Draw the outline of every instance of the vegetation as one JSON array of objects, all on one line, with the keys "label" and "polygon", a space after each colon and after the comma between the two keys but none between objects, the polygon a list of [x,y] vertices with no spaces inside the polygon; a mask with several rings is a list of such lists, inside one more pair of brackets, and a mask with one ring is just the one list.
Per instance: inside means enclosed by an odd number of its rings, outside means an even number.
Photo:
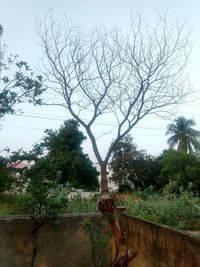
[{"label": "vegetation", "polygon": [[[130,193],[122,197],[119,194],[120,203],[118,204],[125,206],[127,214],[156,222],[180,229],[187,230],[200,230],[200,214],[199,209],[200,205],[200,201],[199,197],[193,195],[193,193],[189,191],[182,191],[178,193],[172,193],[167,189],[160,193],[156,192],[151,189],[141,190]],[[56,193],[60,192],[59,201],[55,195],[52,195],[52,205],[47,205],[49,211],[52,211],[52,207],[55,207],[58,213],[97,213],[96,202],[96,198],[81,198],[80,195],[72,198],[66,198],[62,200],[62,196],[66,196],[66,188],[64,191],[59,189]],[[27,214],[27,208],[24,210],[24,202],[30,199],[30,195],[9,195],[4,193],[0,195],[0,215],[17,214]],[[34,199],[34,203],[36,203]]]},{"label": "vegetation", "polygon": [[180,151],[188,153],[192,153],[194,151],[198,151],[200,148],[200,131],[197,131],[191,127],[196,125],[195,121],[191,119],[186,119],[185,117],[181,116],[177,118],[176,118],[173,123],[169,124],[167,130],[166,134],[171,134],[171,136],[168,140],[168,144],[170,145],[170,149],[177,145],[177,150]]},{"label": "vegetation", "polygon": [[109,251],[108,248],[110,236],[108,232],[108,230],[103,232],[102,234],[102,229],[91,222],[91,220],[85,219],[83,223],[82,224],[85,231],[88,236],[89,236],[91,244],[92,256],[92,263],[91,267],[107,267],[108,251]]},{"label": "vegetation", "polygon": [[119,185],[119,191],[124,192],[130,192],[134,190],[139,188],[144,189],[150,186],[156,187],[156,178],[159,174],[159,166],[156,159],[155,159],[142,150],[138,151],[136,146],[133,142],[132,136],[128,135],[122,139],[115,147],[112,154],[112,158],[110,163],[110,167],[112,172],[111,180],[115,182]]},{"label": "vegetation", "polygon": [[176,151],[172,149],[166,150],[158,157],[156,158],[146,154],[145,151],[138,151],[136,146],[133,142],[132,138],[128,135],[120,141],[113,151],[112,157],[110,165],[112,172],[111,179],[119,185],[119,192],[131,192],[139,189],[143,190],[151,186],[157,191],[162,190],[167,186],[173,192],[177,192],[181,189],[185,190],[189,188],[193,193],[200,195],[200,181],[199,177],[200,169],[200,159],[198,155],[193,153],[189,154],[181,150]]},{"label": "vegetation", "polygon": [[165,190],[161,193],[149,192],[150,191],[140,193],[138,194],[139,200],[134,203],[130,198],[126,199],[124,204],[127,209],[127,213],[138,217],[174,227],[179,229],[188,230],[200,230],[200,214],[198,208],[199,203],[200,205],[200,198],[193,196],[192,192],[185,191],[178,193],[180,194],[171,193]]},{"label": "vegetation", "polygon": [[6,191],[4,190],[9,190],[12,184],[13,180],[12,173],[7,166],[8,162],[6,159],[0,156],[0,193]]},{"label": "vegetation", "polygon": [[32,248],[31,267],[35,267],[36,258],[39,252],[39,248],[41,247],[41,238],[40,234],[42,229],[46,224],[49,221],[56,217],[58,213],[62,211],[66,205],[68,201],[67,194],[68,190],[64,190],[64,186],[59,185],[56,181],[45,182],[37,177],[31,178],[31,180],[27,190],[27,194],[19,195],[19,198],[17,202],[18,206],[24,213],[29,215],[33,222],[32,233],[31,232]]},{"label": "vegetation", "polygon": [[[127,135],[118,144],[113,152],[111,164],[113,171],[113,179],[121,185],[131,184],[131,189],[134,193],[129,195],[122,204],[127,207],[127,213],[139,217],[175,227],[181,229],[198,230],[200,218],[199,207],[200,205],[199,194],[200,183],[199,176],[200,171],[198,155],[170,149],[165,151],[156,159],[149,156],[143,151],[138,151],[131,137]],[[69,120],[57,131],[46,130],[46,135],[40,144],[36,145],[30,153],[14,153],[13,158],[17,158],[21,160],[26,156],[27,159],[36,159],[36,164],[30,170],[22,174],[28,184],[25,192],[20,194],[8,193],[0,193],[0,215],[25,214],[29,214],[39,228],[47,221],[59,213],[81,213],[86,212],[93,213],[97,212],[96,203],[98,194],[92,198],[82,198],[80,194],[70,197],[68,193],[72,190],[69,186],[79,185],[85,188],[91,188],[88,183],[87,179],[76,176],[81,166],[74,161],[73,155],[77,157],[77,162],[83,159],[87,160],[87,156],[84,155],[80,146],[85,137],[78,129],[78,123],[73,120]],[[8,168],[7,161],[1,157],[0,172],[1,192],[8,190],[13,181],[13,175],[12,170]],[[85,168],[86,171],[88,166],[92,167],[89,160]],[[90,167],[88,173],[92,173]],[[93,185],[95,179],[90,183]],[[66,182],[69,184],[65,187]]]},{"label": "vegetation", "polygon": [[79,194],[78,194],[68,200],[68,204],[65,211],[67,213],[97,213],[97,197],[99,196],[98,193],[96,198],[84,198]]},{"label": "vegetation", "polygon": [[40,96],[45,90],[43,83],[42,76],[35,76],[30,68],[26,62],[18,60],[18,55],[7,55],[7,46],[2,44],[3,28],[0,24],[0,119],[7,114],[15,112],[15,104],[23,102],[31,102],[35,104],[41,104]]},{"label": "vegetation", "polygon": [[[128,181],[132,186],[131,190],[135,193],[129,194],[129,198],[126,197],[121,204],[125,205],[127,209],[127,213],[142,218],[169,225],[180,229],[191,230],[199,230],[200,215],[199,210],[200,203],[199,194],[200,183],[199,176],[200,171],[198,155],[185,153],[184,151],[168,150],[164,151],[158,159],[153,159],[147,155],[144,151],[138,151],[130,136],[126,136],[118,145],[114,151],[111,166],[114,170],[113,177],[117,181],[122,185],[126,185]],[[50,218],[59,213],[82,213],[84,212],[93,213],[97,212],[96,201],[97,203],[98,194],[92,198],[82,198],[79,193],[72,197],[68,196],[71,189],[68,184],[65,188],[65,182],[72,182],[72,186],[74,180],[66,178],[62,173],[54,171],[57,161],[56,156],[60,159],[61,163],[59,167],[70,161],[62,161],[62,157],[82,153],[80,145],[84,137],[82,133],[78,131],[78,123],[70,120],[65,123],[61,129],[55,132],[48,130],[42,142],[26,155],[36,159],[36,166],[22,176],[30,178],[25,193],[16,194],[4,193],[0,193],[0,215],[24,214],[28,214],[37,221],[39,217],[42,222]],[[8,174],[7,184],[1,184],[1,191],[8,190],[13,178],[11,170],[7,168],[7,162],[2,159],[1,164],[1,178]],[[46,159],[52,159],[51,164],[43,165]],[[71,153],[70,149],[74,152],[73,149],[79,153]],[[46,151],[46,155],[43,155],[43,151]],[[20,156],[15,153],[14,156]],[[72,168],[67,165],[66,168]],[[56,170],[62,171],[62,168]]]},{"label": "vegetation", "polygon": [[84,188],[88,190],[95,190],[98,186],[98,182],[97,178],[98,174],[97,170],[93,167],[91,162],[87,155],[82,152],[81,144],[85,140],[85,136],[83,134],[78,128],[78,123],[74,120],[67,120],[64,124],[58,131],[46,130],[46,135],[40,145],[40,151],[44,152],[48,155],[39,158],[34,166],[30,170],[26,175],[30,177],[38,175],[48,180],[52,180],[56,178],[61,183],[69,183],[76,188]]},{"label": "vegetation", "polygon": [[[19,194],[21,195],[15,194],[1,193],[0,196],[1,201],[0,202],[0,216],[3,215],[30,215],[30,209],[31,211],[31,214],[34,213],[35,206],[31,209],[32,202],[33,201],[37,202],[32,199],[29,193]],[[97,213],[97,201],[95,197],[95,199],[91,198],[82,198],[79,194],[73,197],[65,197],[67,198],[62,203],[62,205],[59,205],[56,213],[58,212],[61,213]],[[49,207],[49,212],[51,209],[51,205],[50,203],[46,206]],[[58,197],[52,196],[55,197],[55,203],[57,198]],[[64,188],[60,191],[63,192]],[[60,190],[62,186],[58,188]],[[48,202],[48,197],[46,199]],[[65,191],[65,196],[66,196],[66,192]]]},{"label": "vegetation", "polygon": [[188,154],[182,151],[171,150],[167,150],[162,153],[159,159],[160,169],[160,173],[157,180],[160,188],[162,188],[166,186],[170,187],[172,192],[178,192],[181,188],[185,190],[189,188],[193,192],[200,195],[200,180],[199,176],[200,172],[200,158],[193,154]]},{"label": "vegetation", "polygon": [[[107,172],[107,166],[112,154],[113,180],[118,181],[120,185],[128,185],[132,189],[144,189],[152,185],[156,190],[161,189],[162,193],[155,193],[144,198],[140,197],[137,204],[126,199],[125,204],[129,213],[183,229],[199,227],[199,215],[196,211],[199,204],[199,199],[194,197],[193,193],[199,193],[197,158],[186,158],[186,154],[177,154],[175,157],[178,168],[170,168],[174,160],[173,155],[163,155],[157,161],[143,151],[138,151],[128,135],[133,128],[147,115],[169,113],[169,109],[182,101],[188,93],[184,71],[190,50],[188,36],[184,32],[184,25],[173,25],[168,27],[166,19],[160,17],[155,26],[147,24],[140,14],[135,20],[132,16],[130,33],[125,37],[117,27],[109,31],[102,28],[93,30],[89,33],[65,21],[63,24],[55,23],[47,15],[43,24],[39,25],[38,32],[44,53],[44,67],[43,71],[48,85],[46,89],[42,89],[42,77],[37,75],[34,79],[27,63],[22,61],[18,62],[15,56],[5,57],[5,50],[0,49],[0,83],[1,87],[0,96],[0,118],[6,114],[15,112],[15,104],[27,100],[36,104],[53,105],[65,107],[75,120],[69,120],[57,131],[47,130],[46,135],[41,143],[35,146],[29,153],[21,151],[14,154],[12,158],[34,160],[36,164],[21,175],[27,182],[26,192],[13,197],[17,201],[9,206],[9,200],[5,206],[6,210],[14,208],[13,213],[29,214],[34,222],[32,234],[33,250],[31,267],[34,267],[36,257],[38,253],[38,243],[40,230],[46,223],[60,212],[96,212],[92,200],[83,200],[80,196],[70,199],[63,188],[66,183],[70,183],[72,187],[93,190],[98,188],[97,172],[88,157],[81,149],[81,144],[86,137],[78,130],[78,123],[84,127],[91,141],[94,153],[101,170],[101,193],[108,193]],[[200,135],[190,127],[194,125],[190,119],[178,133],[172,123],[167,132],[175,134],[168,140],[171,146],[178,142],[178,150],[183,153],[190,152],[199,146],[196,137]],[[124,266],[137,255],[122,243],[122,233],[117,218],[112,219],[108,216],[116,245],[116,255],[113,266]],[[94,124],[102,121],[108,113],[115,126],[113,141],[103,158],[100,152],[100,146],[99,139],[94,130]],[[101,211],[114,215],[115,211],[114,199],[105,194],[100,200],[102,207]],[[85,226],[92,240],[92,245],[94,266],[103,266],[97,264],[94,254],[101,240],[93,233],[94,228],[87,222]],[[44,90],[53,92],[60,97],[51,103],[40,100],[40,96]],[[16,67],[14,78],[2,74],[12,67]],[[7,183],[0,183],[1,191],[9,190],[10,185],[9,178]],[[3,175],[9,177],[9,172],[2,166]],[[189,187],[194,192],[180,191]],[[1,39],[3,31],[1,26],[0,33]],[[167,185],[170,189],[170,193],[166,191]],[[6,213],[3,205],[3,210],[2,215]],[[177,126],[180,121],[176,120]]]},{"label": "vegetation", "polygon": [[35,164],[31,168],[25,172],[23,174],[24,179],[30,181],[33,177],[37,177],[44,181],[52,181],[56,180],[61,184],[70,183],[72,187],[86,189],[90,191],[96,190],[99,186],[97,176],[98,178],[98,173],[96,169],[93,165],[87,154],[84,154],[81,147],[82,142],[85,140],[85,136],[83,134],[78,128],[78,123],[74,120],[69,120],[63,123],[65,124],[57,131],[49,130],[45,130],[45,135],[42,141],[38,144],[33,147],[32,151],[28,152],[21,151],[14,152],[10,160],[14,161],[26,159],[27,160],[34,160]]}]

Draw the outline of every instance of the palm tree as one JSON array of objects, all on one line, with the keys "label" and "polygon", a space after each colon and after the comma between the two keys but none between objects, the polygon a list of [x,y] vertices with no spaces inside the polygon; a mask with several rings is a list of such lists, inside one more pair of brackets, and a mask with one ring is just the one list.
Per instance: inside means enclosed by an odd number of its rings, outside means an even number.
[{"label": "palm tree", "polygon": [[187,153],[191,153],[191,152],[200,150],[200,138],[199,140],[200,135],[200,131],[198,131],[192,128],[192,126],[196,125],[195,121],[191,119],[186,119],[185,117],[181,116],[177,118],[176,118],[173,123],[171,123],[168,125],[166,134],[171,134],[171,136],[167,141],[168,145],[169,143],[170,148],[172,148],[176,145],[178,145],[177,150],[186,152]]}]

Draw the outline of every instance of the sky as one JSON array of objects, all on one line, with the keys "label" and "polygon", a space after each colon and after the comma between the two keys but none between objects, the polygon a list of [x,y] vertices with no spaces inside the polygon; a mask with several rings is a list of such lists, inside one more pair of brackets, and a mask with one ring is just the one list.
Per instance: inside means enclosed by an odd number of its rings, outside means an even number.
[{"label": "sky", "polygon": [[[191,1],[187,0],[100,0],[22,0],[16,1],[12,0],[0,0],[0,23],[4,29],[4,33],[3,42],[7,44],[9,53],[18,54],[21,59],[27,62],[33,69],[38,71],[38,67],[42,56],[41,48],[38,43],[39,39],[36,32],[36,24],[43,19],[50,9],[56,18],[60,18],[64,16],[72,20],[75,24],[83,27],[89,29],[97,25],[104,25],[107,29],[117,24],[125,33],[130,23],[130,10],[134,12],[142,8],[148,22],[151,23],[155,15],[155,9],[162,14],[168,9],[169,22],[173,23],[176,21],[188,20],[188,26],[191,30],[191,40],[193,48],[190,56],[187,68],[190,78],[190,82],[197,93],[193,101],[177,107],[178,112],[176,116],[182,115],[189,119],[194,119],[196,123],[196,129],[200,131],[200,77],[199,73],[200,67],[200,15],[199,17],[200,3],[198,0]],[[39,142],[44,135],[43,131],[46,129],[52,129],[57,130],[62,124],[64,120],[71,118],[64,109],[41,107],[34,107],[30,105],[24,104],[19,107],[23,113],[20,115],[6,115],[0,122],[1,127],[0,134],[0,151],[9,146],[11,151],[23,148],[25,151],[31,149],[32,145]],[[160,154],[162,150],[167,148],[167,137],[165,134],[167,125],[172,122],[174,118],[167,119],[151,117],[147,117],[138,124],[131,132],[133,138],[139,149],[144,149],[150,154],[156,156]],[[113,136],[109,133],[103,137],[100,149],[102,156],[104,156]],[[91,146],[89,139],[83,143],[84,152],[89,154],[90,158],[95,161]],[[94,130],[100,136],[102,131],[110,132],[109,125],[102,125]],[[113,124],[109,120],[105,124]]]}]

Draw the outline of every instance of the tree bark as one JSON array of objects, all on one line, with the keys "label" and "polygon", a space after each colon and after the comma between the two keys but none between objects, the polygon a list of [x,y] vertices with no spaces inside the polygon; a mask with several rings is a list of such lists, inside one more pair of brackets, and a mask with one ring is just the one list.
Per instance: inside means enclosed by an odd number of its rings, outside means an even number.
[{"label": "tree bark", "polygon": [[32,249],[31,264],[30,266],[33,267],[35,266],[36,259],[38,252],[38,245],[39,233],[42,226],[43,225],[38,225],[34,227],[32,233]]},{"label": "tree bark", "polygon": [[39,252],[39,248],[40,232],[42,227],[47,223],[48,219],[45,218],[43,221],[40,221],[33,217],[31,217],[34,223],[32,232],[31,236],[32,244],[32,249],[31,262],[30,266],[33,267],[35,267],[36,261],[37,256]]},{"label": "tree bark", "polygon": [[108,183],[107,176],[107,172],[106,167],[107,169],[107,165],[106,163],[102,161],[101,163],[100,161],[100,168],[101,176],[100,185],[101,193],[105,193],[108,192]]},{"label": "tree bark", "polygon": [[114,238],[116,250],[116,256],[114,260],[111,265],[111,267],[127,267],[129,262],[130,262],[134,259],[133,258],[137,256],[137,252],[132,249],[129,249],[124,245],[125,237],[121,230],[120,226],[118,222],[118,215],[115,203],[115,197],[112,196],[112,197],[107,194],[103,194],[100,198],[98,203],[98,207],[102,214],[106,216],[111,227],[112,233]]}]

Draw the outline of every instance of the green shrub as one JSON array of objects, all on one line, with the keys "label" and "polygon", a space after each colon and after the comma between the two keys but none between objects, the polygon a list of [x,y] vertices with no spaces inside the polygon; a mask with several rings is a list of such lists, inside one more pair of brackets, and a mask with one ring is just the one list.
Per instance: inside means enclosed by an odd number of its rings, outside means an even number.
[{"label": "green shrub", "polygon": [[134,191],[133,190],[133,186],[130,185],[132,184],[126,183],[122,183],[124,184],[120,184],[118,190],[119,193],[126,193]]},{"label": "green shrub", "polygon": [[7,193],[0,193],[0,215],[11,215],[24,214],[21,210],[17,203],[19,198],[19,195],[15,194]]},{"label": "green shrub", "polygon": [[188,230],[186,229],[195,230],[200,228],[200,214],[197,207],[200,202],[199,198],[193,196],[191,192],[185,191],[180,193],[179,195],[170,193],[165,191],[159,194],[157,193],[153,193],[146,197],[135,203],[132,200],[128,199],[125,200],[124,204],[126,207],[128,214],[132,215],[149,220],[151,220],[162,224],[167,225],[181,229]]},{"label": "green shrub", "polygon": [[88,219],[85,219],[82,224],[84,229],[90,240],[91,245],[92,259],[91,258],[92,263],[91,266],[94,267],[104,267],[108,266],[108,260],[109,242],[111,237],[111,233],[106,230],[103,231],[100,226],[95,225],[97,224],[92,223],[92,221]]},{"label": "green shrub", "polygon": [[[54,191],[54,195],[47,195],[47,191],[41,191],[41,187],[32,195],[30,192],[21,194],[16,194],[4,193],[0,194],[0,215],[25,215],[25,214],[29,215],[34,213],[36,215],[37,212],[41,214],[41,212],[50,212],[51,214],[55,212],[58,213],[97,213],[97,196],[95,195],[94,197],[86,199],[87,198],[82,198],[80,194],[77,195],[72,198],[67,198],[67,193],[65,189],[61,185]],[[38,207],[40,207],[40,211],[39,212]]]},{"label": "green shrub", "polygon": [[96,200],[91,198],[87,199],[88,198],[82,198],[80,194],[77,194],[77,195],[70,199],[68,203],[68,205],[65,211],[67,213],[93,213],[97,212],[97,204]]}]

